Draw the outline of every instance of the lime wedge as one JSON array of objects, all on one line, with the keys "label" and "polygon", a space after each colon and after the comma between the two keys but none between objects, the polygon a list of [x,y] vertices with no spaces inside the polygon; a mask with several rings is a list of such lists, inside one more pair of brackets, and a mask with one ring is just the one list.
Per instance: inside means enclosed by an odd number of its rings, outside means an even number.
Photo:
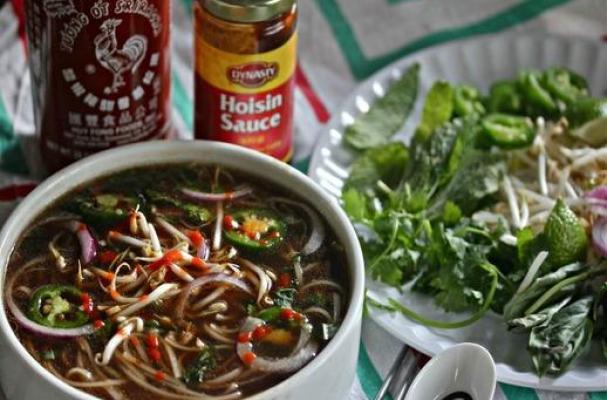
[{"label": "lime wedge", "polygon": [[557,267],[563,266],[585,258],[588,245],[588,240],[586,232],[575,213],[559,198],[549,217],[544,230],[547,240],[549,252],[549,260],[551,265]]},{"label": "lime wedge", "polygon": [[601,147],[607,144],[607,117],[602,117],[590,121],[580,127],[576,129],[572,132],[573,136],[585,142],[593,147]]},{"label": "lime wedge", "polygon": [[573,106],[568,117],[574,128],[570,133],[575,137],[594,147],[600,147],[607,144],[607,100],[584,99]]}]

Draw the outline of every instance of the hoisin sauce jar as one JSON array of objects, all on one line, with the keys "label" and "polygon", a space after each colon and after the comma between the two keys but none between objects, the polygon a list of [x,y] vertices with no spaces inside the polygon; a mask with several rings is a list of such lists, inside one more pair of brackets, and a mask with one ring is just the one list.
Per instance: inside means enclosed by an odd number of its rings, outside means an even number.
[{"label": "hoisin sauce jar", "polygon": [[297,25],[297,0],[198,0],[195,4],[195,138],[228,142],[251,148],[285,161],[291,158],[293,150],[294,75],[296,67]]}]

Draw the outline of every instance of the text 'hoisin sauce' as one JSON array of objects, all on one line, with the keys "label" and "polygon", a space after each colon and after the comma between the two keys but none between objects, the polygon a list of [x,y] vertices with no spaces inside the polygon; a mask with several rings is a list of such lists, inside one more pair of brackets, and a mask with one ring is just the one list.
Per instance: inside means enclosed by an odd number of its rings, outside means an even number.
[{"label": "text 'hoisin sauce'", "polygon": [[195,138],[229,142],[251,148],[285,161],[291,159],[293,146],[294,75],[296,66],[296,55],[297,37],[296,33],[297,13],[296,0],[198,0],[195,4],[195,38],[196,54],[195,89],[196,95],[195,118]]}]

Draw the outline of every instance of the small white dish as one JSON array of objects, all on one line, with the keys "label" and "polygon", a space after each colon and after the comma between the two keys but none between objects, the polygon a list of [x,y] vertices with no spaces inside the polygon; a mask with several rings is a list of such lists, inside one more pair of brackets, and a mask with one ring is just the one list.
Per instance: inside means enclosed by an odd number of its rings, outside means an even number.
[{"label": "small white dish", "polygon": [[437,355],[428,362],[415,378],[404,400],[491,400],[495,391],[496,381],[496,370],[494,362],[489,352],[482,346],[472,343],[463,343],[449,348]]}]

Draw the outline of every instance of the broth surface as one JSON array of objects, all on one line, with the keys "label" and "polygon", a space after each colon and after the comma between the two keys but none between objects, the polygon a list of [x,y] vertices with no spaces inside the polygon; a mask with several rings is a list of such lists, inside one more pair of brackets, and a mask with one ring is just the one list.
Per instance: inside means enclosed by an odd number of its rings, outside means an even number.
[{"label": "broth surface", "polygon": [[75,387],[104,399],[139,399],[160,398],[183,399],[238,399],[266,390],[299,370],[321,351],[339,327],[348,305],[348,277],[345,252],[321,217],[310,205],[263,181],[219,167],[196,164],[177,164],[133,169],[106,177],[68,194],[42,214],[21,239],[10,258],[7,274],[6,302],[12,327],[28,352],[50,372]]}]

